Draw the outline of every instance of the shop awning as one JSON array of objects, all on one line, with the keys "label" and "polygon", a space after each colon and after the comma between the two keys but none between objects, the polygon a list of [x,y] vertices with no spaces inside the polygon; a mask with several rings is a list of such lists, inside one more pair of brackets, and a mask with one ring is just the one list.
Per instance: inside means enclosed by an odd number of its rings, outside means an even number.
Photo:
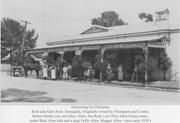
[{"label": "shop awning", "polygon": [[68,41],[68,43],[53,45],[55,46],[49,46],[46,48],[57,47],[62,47],[75,46],[90,45],[99,45],[108,44],[123,43],[121,44],[125,43],[129,43],[133,42],[131,43],[140,42],[149,42],[158,41],[165,38],[165,36],[143,36],[139,37],[133,37],[117,38],[109,39],[93,40],[87,41],[73,42],[73,41],[69,43]]}]

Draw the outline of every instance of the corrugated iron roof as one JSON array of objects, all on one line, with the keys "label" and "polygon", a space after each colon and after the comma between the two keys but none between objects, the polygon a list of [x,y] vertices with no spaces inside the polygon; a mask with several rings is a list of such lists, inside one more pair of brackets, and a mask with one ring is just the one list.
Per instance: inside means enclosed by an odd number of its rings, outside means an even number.
[{"label": "corrugated iron roof", "polygon": [[67,43],[56,45],[52,45],[45,47],[48,48],[63,47],[73,46],[77,46],[90,45],[94,45],[107,44],[122,43],[138,42],[151,41],[159,40],[165,38],[165,36],[144,36],[142,37],[135,37],[123,38],[119,38],[108,40],[110,39],[102,40],[98,40],[100,41],[94,40],[94,41],[78,42]]},{"label": "corrugated iron roof", "polygon": [[[170,23],[166,22],[157,23],[157,24],[154,22],[148,22],[150,23],[146,23],[134,25],[125,25],[109,27],[103,27],[101,28],[105,28],[109,30],[110,31],[105,32],[101,32],[97,33],[87,34],[81,35],[81,33],[77,34],[77,35],[65,37],[60,39],[61,40],[55,41],[50,41],[46,43],[49,45],[55,45],[62,43],[62,44],[71,42],[72,43],[76,42],[77,40],[81,40],[95,38],[105,37],[110,36],[117,35],[122,34],[120,35],[127,34],[138,33],[154,31],[160,30],[171,29],[177,28],[180,26],[171,25]],[[97,26],[97,27],[101,27],[102,26]],[[94,26],[96,27],[96,25],[92,25]]]}]

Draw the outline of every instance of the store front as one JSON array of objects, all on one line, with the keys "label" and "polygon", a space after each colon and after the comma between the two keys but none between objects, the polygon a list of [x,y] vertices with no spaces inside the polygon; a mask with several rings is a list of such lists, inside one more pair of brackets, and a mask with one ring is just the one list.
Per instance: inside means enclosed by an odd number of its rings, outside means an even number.
[{"label": "store front", "polygon": [[[47,43],[47,47],[39,48],[31,50],[26,50],[26,55],[37,55],[42,54],[46,52],[56,52],[60,54],[62,59],[68,63],[73,63],[73,58],[77,55],[81,56],[82,60],[91,63],[93,67],[96,67],[97,55],[99,55],[99,62],[105,64],[111,64],[113,71],[113,80],[118,80],[118,73],[117,69],[121,64],[123,73],[123,81],[139,81],[143,82],[147,84],[149,80],[161,80],[162,76],[162,72],[159,65],[159,60],[161,52],[165,51],[172,59],[177,66],[178,63],[175,56],[174,58],[172,51],[176,52],[177,49],[175,49],[171,46],[176,46],[178,39],[176,38],[179,33],[179,29],[174,26],[167,25],[167,23],[163,23],[166,19],[162,19],[163,24],[160,24],[160,19],[157,24],[157,22],[147,23],[143,25],[135,26],[130,25],[110,27],[103,27],[94,25],[90,28],[79,34],[75,36],[69,37],[60,41],[52,41]],[[95,78],[102,79],[102,72],[100,73],[97,69],[96,73]],[[136,69],[141,69],[141,72],[138,73],[140,78],[134,79]],[[147,66],[151,66],[152,70]],[[168,51],[171,49],[171,52]]]},{"label": "store front", "polygon": [[135,49],[137,48],[132,49],[134,48],[130,49],[109,49],[105,51],[104,60],[105,62],[106,60],[106,62],[111,64],[113,69],[114,75],[113,79],[116,80],[118,80],[118,69],[117,69],[121,64],[123,71],[123,80],[127,81],[131,81],[133,72],[135,65],[134,61],[135,57],[136,56],[140,55],[144,56],[143,55],[142,49],[139,48]]}]

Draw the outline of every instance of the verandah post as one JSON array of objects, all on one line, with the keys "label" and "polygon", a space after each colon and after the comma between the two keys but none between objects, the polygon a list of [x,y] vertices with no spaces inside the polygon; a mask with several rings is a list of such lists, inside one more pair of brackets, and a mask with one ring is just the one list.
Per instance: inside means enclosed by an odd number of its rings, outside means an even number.
[{"label": "verandah post", "polygon": [[143,51],[145,58],[145,64],[144,62],[145,66],[145,73],[144,77],[145,81],[145,86],[148,86],[148,54],[149,56],[148,49],[148,42],[146,42],[144,48],[143,46]]},{"label": "verandah post", "polygon": [[[104,53],[105,49],[101,49],[100,53],[101,51],[101,62],[103,65],[104,59],[103,60],[104,57]],[[103,79],[103,74],[101,70],[100,72],[100,81],[104,80]]]}]

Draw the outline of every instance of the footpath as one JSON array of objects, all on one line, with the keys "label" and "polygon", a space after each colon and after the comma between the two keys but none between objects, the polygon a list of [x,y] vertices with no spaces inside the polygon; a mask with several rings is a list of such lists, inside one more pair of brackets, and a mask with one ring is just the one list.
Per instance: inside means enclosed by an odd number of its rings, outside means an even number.
[{"label": "footpath", "polygon": [[[95,84],[107,86],[119,86],[127,88],[134,88],[146,90],[151,90],[164,91],[179,92],[180,92],[180,90],[179,81],[159,81],[149,82],[148,86],[145,86],[144,83],[140,82],[136,82],[122,81],[121,82],[117,81],[112,81],[108,83],[106,82],[99,82],[98,80],[94,80],[92,81],[85,81],[87,82],[82,81],[81,83],[91,84]],[[71,80],[66,80],[69,81],[73,81]],[[74,81],[77,82],[79,81]]]},{"label": "footpath", "polygon": [[[138,82],[122,81],[116,81],[114,80],[110,82],[109,83],[105,81],[101,82],[97,79],[95,79],[91,81],[78,81],[74,80],[77,78],[73,78],[69,80],[62,80],[65,82],[76,82],[88,84],[102,85],[107,86],[120,86],[126,88],[134,88],[146,90],[152,90],[163,91],[180,92],[180,85],[178,80],[176,81],[156,81],[150,82],[149,81],[148,86],[145,86],[143,82]],[[27,78],[32,78],[37,79],[35,73],[31,73],[33,74],[29,74]],[[11,75],[5,72],[1,72],[1,76],[2,75],[10,76]],[[55,81],[62,81],[60,80],[52,80]]]}]

